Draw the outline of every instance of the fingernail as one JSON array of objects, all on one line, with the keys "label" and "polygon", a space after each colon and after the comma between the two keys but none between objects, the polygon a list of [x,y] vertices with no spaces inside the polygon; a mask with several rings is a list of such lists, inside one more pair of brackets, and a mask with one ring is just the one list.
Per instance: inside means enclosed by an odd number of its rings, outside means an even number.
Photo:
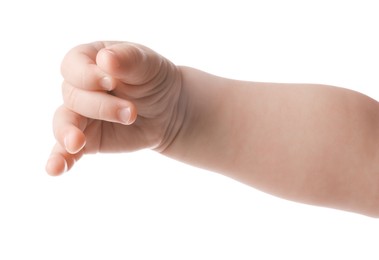
[{"label": "fingernail", "polygon": [[69,136],[65,136],[64,139],[64,145],[67,152],[71,154],[75,154],[75,150],[74,152],[72,148],[71,150],[70,138]]},{"label": "fingernail", "polygon": [[79,152],[84,147],[86,143],[85,142],[78,147],[72,147],[76,145],[71,141],[73,141],[70,135],[64,137],[64,145],[67,152],[71,154],[75,154]]},{"label": "fingernail", "polygon": [[130,108],[128,106],[127,108],[123,108],[119,110],[118,114],[120,122],[124,124],[128,125],[130,124],[131,112]]},{"label": "fingernail", "polygon": [[112,78],[108,76],[103,77],[100,81],[100,85],[105,89],[109,91],[112,90],[113,87]]}]

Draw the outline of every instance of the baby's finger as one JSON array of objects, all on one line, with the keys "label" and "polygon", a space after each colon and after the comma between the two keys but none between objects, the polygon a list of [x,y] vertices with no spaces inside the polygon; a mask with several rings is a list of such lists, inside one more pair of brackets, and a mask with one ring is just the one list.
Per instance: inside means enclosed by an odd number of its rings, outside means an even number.
[{"label": "baby's finger", "polygon": [[93,43],[80,45],[70,50],[64,58],[61,67],[61,72],[65,80],[76,87],[88,90],[111,90],[115,88],[116,84],[116,80],[111,77],[101,70],[100,70],[96,64],[96,56],[99,50],[105,47],[107,43],[99,42]]},{"label": "baby's finger", "polygon": [[60,106],[55,113],[53,123],[53,131],[57,142],[52,151],[49,159],[46,165],[46,170],[49,174],[54,176],[59,175],[71,168],[75,162],[77,160],[81,157],[83,153],[82,149],[85,145],[86,141],[83,132],[87,124],[87,118],[86,118],[71,111],[64,106]]},{"label": "baby's finger", "polygon": [[79,160],[82,155],[82,151],[76,154],[71,154],[66,151],[59,143],[56,143],[56,144],[53,148],[45,168],[48,174],[54,176],[58,176],[72,168],[72,167],[77,160]]},{"label": "baby's finger", "polygon": [[126,42],[110,45],[99,51],[96,58],[96,62],[100,69],[106,73],[130,85],[142,85],[149,82],[158,75],[162,68],[162,64],[166,61],[164,58],[147,47]]},{"label": "baby's finger", "polygon": [[67,82],[63,82],[62,89],[65,106],[77,113],[88,118],[119,123],[127,125],[132,124],[135,120],[137,116],[137,112],[134,104],[128,101],[109,94],[102,91],[88,91],[77,88]]},{"label": "baby's finger", "polygon": [[68,109],[64,106],[60,106],[55,113],[53,123],[53,129],[54,135],[57,141],[68,153],[73,154],[77,154],[85,146],[86,142],[86,138],[83,132],[87,125],[88,119]]}]

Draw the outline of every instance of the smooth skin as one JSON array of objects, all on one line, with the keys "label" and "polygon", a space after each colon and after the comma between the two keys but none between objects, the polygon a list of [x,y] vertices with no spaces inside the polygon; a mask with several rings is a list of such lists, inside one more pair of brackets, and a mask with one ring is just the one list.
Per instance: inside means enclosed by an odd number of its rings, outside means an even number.
[{"label": "smooth skin", "polygon": [[152,50],[139,44],[124,42],[96,42],[78,46],[69,51],[63,61],[61,70],[64,80],[62,86],[64,104],[57,109],[53,122],[54,132],[57,142],[46,165],[47,172],[52,175],[59,175],[70,169],[83,154],[102,152],[128,152],[149,148],[172,158],[225,175],[256,188],[277,196],[299,202],[351,211],[374,217],[379,217],[379,107],[376,101],[362,94],[338,87],[310,84],[285,84],[238,81],[215,76],[192,68],[177,66]]}]

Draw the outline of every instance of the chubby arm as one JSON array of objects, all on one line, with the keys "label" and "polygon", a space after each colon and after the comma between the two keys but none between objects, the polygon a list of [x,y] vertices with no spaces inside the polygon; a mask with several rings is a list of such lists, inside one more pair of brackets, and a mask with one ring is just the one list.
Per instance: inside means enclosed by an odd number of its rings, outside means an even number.
[{"label": "chubby arm", "polygon": [[269,193],[291,200],[357,212],[373,216],[379,216],[379,107],[377,102],[370,98],[354,91],[330,86],[303,84],[283,84],[244,82],[217,77],[191,68],[181,67],[183,87],[183,118],[181,127],[174,140],[162,153],[179,160],[220,173]]},{"label": "chubby arm", "polygon": [[193,165],[215,171],[272,194],[295,201],[336,208],[379,217],[379,107],[377,101],[356,92],[331,86],[300,84],[282,84],[247,82],[221,78],[192,68],[178,67],[154,51],[142,45],[125,42],[95,42],[78,46],[69,51],[62,63],[62,91],[64,103],[56,111],[53,122],[53,129],[56,141],[46,166],[47,172],[52,175],[59,175],[68,170],[85,154],[101,152],[129,152],[147,148],[153,149],[165,155]]}]

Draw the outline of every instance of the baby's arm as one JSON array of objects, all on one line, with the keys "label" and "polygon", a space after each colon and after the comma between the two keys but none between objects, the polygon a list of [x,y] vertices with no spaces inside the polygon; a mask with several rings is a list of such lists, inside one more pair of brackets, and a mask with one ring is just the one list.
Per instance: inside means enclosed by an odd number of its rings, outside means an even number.
[{"label": "baby's arm", "polygon": [[58,175],[71,168],[83,154],[101,152],[127,152],[150,147],[167,156],[201,167],[218,172],[262,190],[290,200],[342,209],[379,217],[379,159],[378,155],[379,139],[379,107],[377,102],[362,94],[341,88],[318,85],[258,83],[233,80],[217,77],[188,67],[178,67],[148,48],[135,44],[123,42],[97,42],[79,46],[70,51],[61,65],[64,81],[62,85],[64,104],[58,108],[54,118],[54,133],[57,140],[45,169],[51,174]]},{"label": "baby's arm", "polygon": [[296,201],[354,211],[373,216],[379,216],[379,160],[378,156],[379,138],[379,107],[377,101],[356,92],[341,88],[319,85],[255,83],[224,79],[194,69],[182,67],[183,89],[186,97],[185,102],[186,106],[183,124],[173,143],[161,153],[193,165],[222,173],[232,178],[275,195]]}]

